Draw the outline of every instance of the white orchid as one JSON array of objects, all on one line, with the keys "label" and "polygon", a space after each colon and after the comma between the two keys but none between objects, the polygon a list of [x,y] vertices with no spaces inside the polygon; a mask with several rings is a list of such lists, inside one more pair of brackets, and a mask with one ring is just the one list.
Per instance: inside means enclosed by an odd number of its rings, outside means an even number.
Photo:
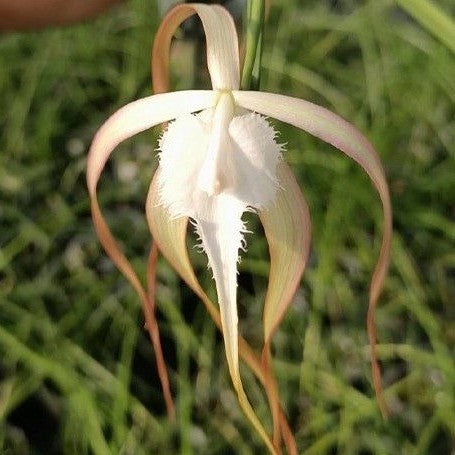
[{"label": "white orchid", "polygon": [[[279,401],[268,392],[274,388],[269,362],[271,339],[291,302],[302,275],[309,254],[310,224],[307,205],[296,181],[282,157],[282,146],[276,142],[276,133],[265,117],[272,117],[295,126],[331,144],[359,163],[369,175],[381,198],[385,220],[384,235],[380,255],[371,286],[368,324],[370,340],[374,346],[374,307],[379,295],[388,265],[391,236],[391,211],[387,185],[379,158],[366,138],[351,125],[328,110],[303,100],[271,93],[239,90],[240,66],[237,34],[231,17],[223,7],[194,4],[178,6],[167,16],[158,33],[160,49],[155,46],[154,61],[154,75],[166,79],[171,36],[180,23],[196,12],[202,21],[207,41],[207,61],[213,90],[195,90],[156,94],[130,103],[111,116],[96,134],[88,156],[87,180],[97,232],[110,255],[144,298],[141,284],[116,245],[101,215],[96,196],[96,187],[103,168],[111,153],[119,143],[135,134],[159,124],[171,121],[159,141],[159,167],[151,184],[146,206],[147,217],[152,235],[160,251],[205,303],[216,321],[218,314],[197,281],[187,255],[185,238],[188,219],[192,220],[214,276],[229,371],[242,408],[272,452],[279,451]],[[263,318],[264,335],[263,368],[258,374],[266,384],[275,425],[273,444],[257,418],[244,394],[239,369],[239,343],[236,294],[238,251],[245,248],[243,213],[252,210],[259,215],[269,245],[271,265]],[[373,348],[372,355],[376,391],[380,392],[380,382]],[[248,359],[248,348],[243,348],[242,355]],[[250,361],[254,368],[261,369],[257,362]]]}]

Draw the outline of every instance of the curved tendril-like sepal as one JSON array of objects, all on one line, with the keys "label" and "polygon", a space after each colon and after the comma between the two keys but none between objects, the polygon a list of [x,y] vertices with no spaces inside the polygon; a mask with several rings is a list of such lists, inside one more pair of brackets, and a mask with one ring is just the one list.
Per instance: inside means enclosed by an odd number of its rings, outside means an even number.
[{"label": "curved tendril-like sepal", "polygon": [[204,29],[207,46],[207,61],[213,90],[230,90],[239,88],[240,80],[240,70],[237,32],[232,17],[225,8],[218,5],[190,4],[181,4],[173,8],[164,18],[156,34],[152,52],[151,67],[153,86],[155,94],[169,91],[169,57],[171,40],[178,27],[187,19],[193,15],[198,14]]},{"label": "curved tendril-like sepal", "polygon": [[315,136],[334,146],[354,160],[365,170],[379,194],[382,204],[384,220],[383,237],[378,261],[371,280],[367,321],[367,326],[371,350],[372,375],[375,392],[382,415],[387,418],[387,407],[383,397],[380,370],[375,348],[376,340],[374,319],[375,307],[381,291],[390,261],[390,255],[392,232],[392,212],[388,187],[382,165],[376,152],[365,136],[352,125],[337,115],[324,108],[306,101],[282,95],[261,92],[235,91],[233,94],[237,104],[243,107],[290,124],[310,133]]},{"label": "curved tendril-like sepal", "polygon": [[266,381],[266,390],[272,413],[274,428],[274,444],[278,446],[280,437],[278,424],[279,408],[279,398],[272,369],[271,358],[271,344],[272,338],[294,297],[304,271],[310,253],[311,226],[308,206],[301,192],[298,184],[291,170],[287,164],[283,162],[278,166],[277,173],[280,186],[273,204],[265,210],[260,210],[258,213],[263,226],[269,249],[270,261],[270,268],[267,292],[265,302],[263,316],[264,344],[262,354],[262,364],[264,369]]},{"label": "curved tendril-like sepal", "polygon": [[[175,415],[175,410],[171,394],[170,387],[161,347],[157,323],[154,314],[154,304],[145,291],[136,273],[122,251],[112,234],[100,210],[96,192],[98,181],[105,164],[111,153],[119,143],[137,133],[162,122],[170,120],[180,113],[183,106],[176,103],[175,94],[169,94],[158,97],[150,97],[131,103],[118,111],[107,121],[97,133],[90,148],[87,164],[87,183],[90,196],[92,216],[96,232],[105,251],[134,288],[141,300],[146,321],[146,325],[155,351],[158,372],[166,404],[168,415],[173,419]],[[213,103],[213,92],[202,92],[198,94],[190,91],[186,97],[185,109],[192,109],[197,110],[208,107]],[[183,99],[179,95],[179,100]]]},{"label": "curved tendril-like sepal", "polygon": [[309,209],[298,184],[289,166],[283,162],[278,169],[278,177],[280,185],[275,202],[266,209],[258,212],[261,221],[263,226],[269,249],[270,259],[270,269],[267,293],[263,313],[264,343],[269,344],[294,297],[299,285],[309,257],[311,238],[311,229]]}]

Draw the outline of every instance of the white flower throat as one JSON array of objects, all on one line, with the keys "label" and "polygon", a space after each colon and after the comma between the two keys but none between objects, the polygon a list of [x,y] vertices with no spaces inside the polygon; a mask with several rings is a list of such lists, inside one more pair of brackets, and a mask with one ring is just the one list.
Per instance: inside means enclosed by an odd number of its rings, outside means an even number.
[{"label": "white flower throat", "polygon": [[282,146],[276,143],[276,133],[263,116],[250,112],[236,114],[236,108],[231,94],[222,92],[215,107],[196,114],[188,114],[180,117],[169,124],[159,143],[160,175],[160,199],[162,204],[168,208],[173,217],[188,216],[197,220],[202,205],[207,204],[211,198],[218,198],[223,195],[232,197],[244,206],[244,211],[248,208],[257,209],[265,208],[274,199],[278,184],[276,173],[277,164],[281,158]]}]

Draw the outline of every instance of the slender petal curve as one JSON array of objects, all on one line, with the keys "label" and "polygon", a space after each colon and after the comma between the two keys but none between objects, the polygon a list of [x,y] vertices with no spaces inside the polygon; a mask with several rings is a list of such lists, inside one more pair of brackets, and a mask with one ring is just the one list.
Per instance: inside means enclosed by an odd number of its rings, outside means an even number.
[{"label": "slender petal curve", "polygon": [[384,217],[383,238],[379,258],[371,280],[367,324],[369,338],[371,349],[371,355],[373,382],[379,406],[384,417],[387,417],[387,408],[383,399],[379,365],[377,359],[375,347],[376,341],[374,318],[375,306],[380,294],[390,261],[390,255],[392,232],[392,213],[388,187],[382,165],[378,156],[371,144],[355,127],[337,115],[324,108],[310,102],[287,96],[263,92],[239,91],[233,91],[233,95],[237,104],[243,107],[290,124],[304,130],[336,147],[354,160],[366,171],[379,194],[382,204]]},{"label": "slender petal curve", "polygon": [[240,71],[238,39],[234,22],[232,17],[226,9],[218,5],[190,4],[183,4],[175,7],[164,18],[157,32],[153,47],[151,64],[155,91],[167,91],[169,68],[169,53],[172,36],[183,21],[196,13],[201,19],[205,34],[207,46],[207,62],[212,84],[213,90],[229,90],[238,89],[240,84]]},{"label": "slender petal curve", "polygon": [[274,334],[287,309],[291,303],[301,279],[309,256],[311,235],[311,226],[308,206],[296,180],[290,168],[285,162],[281,162],[277,169],[277,176],[280,186],[275,199],[266,209],[259,210],[258,214],[262,223],[269,248],[270,260],[270,268],[267,292],[264,306],[263,317],[264,343],[262,354],[262,362],[265,380],[265,388],[271,408],[274,428],[274,444],[278,447],[280,438],[279,407],[278,389],[273,373],[271,361],[271,341]]},{"label": "slender petal curve", "polygon": [[270,260],[270,268],[268,286],[264,307],[263,319],[264,331],[264,344],[270,343],[271,339],[282,319],[296,292],[309,257],[311,238],[311,225],[308,205],[292,172],[288,165],[282,161],[278,169],[278,177],[280,185],[276,200],[267,208],[258,212],[262,224],[269,248]]},{"label": "slender petal curve", "polygon": [[96,189],[99,178],[107,160],[112,152],[119,143],[140,132],[159,124],[170,120],[180,115],[211,107],[215,103],[216,99],[213,91],[183,91],[156,95],[141,99],[128,104],[116,112],[104,123],[95,136],[88,154],[87,167],[87,182],[91,203],[92,216],[97,234],[105,250],[122,273],[133,286],[143,302],[147,302],[147,297],[140,281],[112,234],[102,215],[97,198]]},{"label": "slender petal curve", "polygon": [[119,143],[140,132],[185,114],[209,108],[215,105],[217,96],[213,91],[205,90],[192,90],[188,91],[173,92],[154,95],[129,103],[113,114],[96,133],[89,151],[87,163],[87,184],[91,198],[95,193],[98,180],[104,166],[111,153]]},{"label": "slender petal curve", "polygon": [[176,102],[177,93],[146,98],[129,104],[115,113],[101,128],[96,135],[89,152],[87,167],[87,183],[90,195],[92,216],[96,232],[105,251],[134,288],[139,296],[144,312],[147,327],[155,352],[158,371],[169,417],[174,418],[175,411],[163,355],[152,301],[145,291],[137,275],[112,234],[101,212],[97,198],[96,191],[97,182],[104,166],[112,150],[123,140],[158,123],[169,120],[180,113],[182,109],[186,112],[209,107],[213,101],[213,92],[207,91],[183,93],[183,98],[179,97],[180,104]]}]

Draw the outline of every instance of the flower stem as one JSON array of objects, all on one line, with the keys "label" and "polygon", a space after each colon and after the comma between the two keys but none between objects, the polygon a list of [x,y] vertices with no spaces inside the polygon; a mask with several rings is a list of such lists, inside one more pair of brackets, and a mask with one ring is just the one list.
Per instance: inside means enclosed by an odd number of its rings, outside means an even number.
[{"label": "flower stem", "polygon": [[246,33],[246,49],[241,82],[241,88],[244,90],[258,90],[260,82],[260,72],[262,49],[265,4],[265,0],[248,0],[247,10]]}]

